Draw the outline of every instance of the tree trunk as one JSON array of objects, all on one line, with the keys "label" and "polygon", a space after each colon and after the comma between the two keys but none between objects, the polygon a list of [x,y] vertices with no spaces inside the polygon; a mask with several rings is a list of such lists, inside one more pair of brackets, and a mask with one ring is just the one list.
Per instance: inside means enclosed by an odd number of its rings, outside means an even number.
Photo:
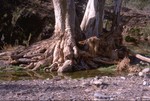
[{"label": "tree trunk", "polygon": [[75,27],[76,23],[75,22],[76,16],[75,9],[74,0],[53,0],[55,16],[55,29],[54,34],[51,38],[44,41],[39,42],[33,45],[23,52],[22,52],[17,55],[15,53],[11,55],[12,59],[16,60],[16,61],[12,63],[22,63],[22,61],[25,65],[27,64],[26,68],[29,68],[33,70],[37,70],[38,69],[41,67],[50,66],[45,69],[47,70],[56,70],[59,72],[63,72],[72,70],[73,65],[77,62],[73,61],[78,57],[78,51],[76,45],[75,39],[77,38],[75,32],[76,34],[75,29],[78,31],[81,30],[76,28]]},{"label": "tree trunk", "polygon": [[120,20],[120,14],[122,2],[122,0],[114,0],[114,14],[113,18],[112,27],[111,31],[112,33],[118,31],[119,24]]},{"label": "tree trunk", "polygon": [[53,59],[52,63],[58,65],[58,71],[61,72],[68,71],[70,69],[71,71],[72,66],[74,63],[74,58],[78,58],[76,57],[78,56],[77,49],[75,41],[75,9],[74,0],[53,0],[55,16],[55,21],[56,21],[54,34],[56,35],[54,36],[60,38],[56,41],[56,45],[54,49]]},{"label": "tree trunk", "polygon": [[[81,36],[80,29],[76,20],[77,20],[75,10],[74,0],[53,0],[55,16],[55,27],[54,34],[51,38],[44,41],[39,42],[29,47],[29,48],[22,52],[12,54],[11,58],[16,61],[12,62],[15,63],[21,63],[25,64],[26,68],[33,69],[31,70],[36,70],[42,67],[46,67],[45,70],[47,71],[52,70],[56,70],[59,72],[63,72],[67,71],[67,72],[73,69],[74,66],[76,70],[84,69],[95,68],[102,64],[100,63],[107,64],[113,64],[116,56],[117,56],[114,45],[114,41],[113,38],[106,38],[102,37],[98,38],[102,33],[104,11],[104,8],[105,0],[89,0],[85,14],[83,20],[81,24],[81,28],[85,33],[87,40],[85,40],[88,48],[87,50],[85,46],[82,50],[77,49],[77,48],[76,44],[81,37],[79,36]],[[92,36],[97,36],[95,37],[90,37]]]},{"label": "tree trunk", "polygon": [[82,31],[85,33],[87,39],[88,38],[92,36],[96,36],[99,37],[102,33],[103,24],[104,10],[105,0],[89,0],[88,2],[84,16],[80,26]]}]

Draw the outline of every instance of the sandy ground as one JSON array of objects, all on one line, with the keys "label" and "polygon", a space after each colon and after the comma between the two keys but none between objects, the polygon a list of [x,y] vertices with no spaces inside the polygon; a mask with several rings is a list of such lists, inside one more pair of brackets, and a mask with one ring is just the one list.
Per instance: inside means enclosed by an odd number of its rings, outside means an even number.
[{"label": "sandy ground", "polygon": [[138,101],[145,100],[150,100],[150,79],[148,76],[142,77],[134,75],[130,75],[123,77],[124,76],[112,77],[105,76],[99,77],[97,76],[92,78],[82,79],[84,78],[76,79],[62,79],[58,76],[53,79],[37,80],[30,80],[10,81],[0,81],[0,100],[11,100],[15,101],[16,100],[134,100]]}]

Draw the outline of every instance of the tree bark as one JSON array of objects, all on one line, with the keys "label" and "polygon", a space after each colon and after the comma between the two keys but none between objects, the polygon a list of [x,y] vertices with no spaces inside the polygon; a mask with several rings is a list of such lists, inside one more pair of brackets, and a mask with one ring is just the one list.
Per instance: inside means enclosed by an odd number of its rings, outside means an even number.
[{"label": "tree bark", "polygon": [[104,14],[104,10],[105,0],[89,0],[88,2],[84,16],[80,26],[82,31],[85,33],[87,39],[88,38],[92,36],[96,36],[98,37],[102,34],[103,22]]},{"label": "tree bark", "polygon": [[56,23],[55,25],[55,29],[54,33],[59,39],[56,44],[54,51],[53,58],[53,64],[57,64],[58,70],[58,72],[62,72],[67,71],[70,69],[71,70],[75,56],[76,58],[78,54],[77,51],[77,49],[75,41],[75,9],[74,0],[53,0],[55,16]]},{"label": "tree bark", "polygon": [[112,27],[111,31],[112,33],[117,31],[119,26],[120,18],[120,14],[122,2],[122,0],[114,0],[114,13],[112,14],[114,14],[113,18]]},{"label": "tree bark", "polygon": [[28,69],[36,70],[42,67],[44,67],[49,66],[45,69],[48,70],[56,70],[59,72],[63,72],[72,70],[73,64],[74,66],[76,62],[74,61],[78,56],[78,50],[76,44],[76,40],[78,34],[74,34],[76,33],[75,29],[78,31],[80,31],[80,29],[75,28],[76,22],[75,24],[76,17],[74,0],[53,0],[55,17],[55,27],[54,34],[51,38],[37,43],[29,47],[24,51],[19,53],[13,53],[11,56],[11,58],[16,61],[11,62],[14,64],[21,63],[23,63],[26,67]]}]

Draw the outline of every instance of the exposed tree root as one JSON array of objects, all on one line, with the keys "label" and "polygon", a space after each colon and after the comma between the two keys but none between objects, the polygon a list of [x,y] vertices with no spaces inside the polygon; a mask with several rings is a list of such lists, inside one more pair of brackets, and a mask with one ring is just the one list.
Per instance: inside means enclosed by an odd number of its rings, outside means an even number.
[{"label": "exposed tree root", "polygon": [[[87,40],[82,43],[84,49],[81,49],[83,50],[77,48],[74,41],[71,37],[65,38],[67,36],[60,36],[60,38],[57,37],[38,42],[39,43],[34,44],[29,47],[25,49],[16,50],[9,52],[0,53],[0,55],[2,59],[6,57],[10,60],[11,60],[11,64],[23,65],[25,69],[37,70],[43,67],[46,72],[52,71],[65,72],[71,71],[74,70],[78,70],[96,68],[100,66],[102,64],[116,64],[118,63],[117,69],[120,71],[127,69],[129,70],[130,65],[130,61],[129,58],[125,57],[121,62],[118,62],[118,56],[120,52],[118,52],[123,50],[119,49],[116,49],[116,50],[112,47],[108,47],[113,45],[106,42],[102,42],[104,40],[91,37],[92,38]],[[129,50],[125,50],[127,51],[122,53],[124,54],[128,52],[132,55],[144,61],[149,62],[150,62],[150,59],[148,58],[135,53]],[[99,44],[94,44],[97,42]],[[131,71],[133,71],[133,67]],[[10,56],[11,54],[11,57],[7,57]]]}]

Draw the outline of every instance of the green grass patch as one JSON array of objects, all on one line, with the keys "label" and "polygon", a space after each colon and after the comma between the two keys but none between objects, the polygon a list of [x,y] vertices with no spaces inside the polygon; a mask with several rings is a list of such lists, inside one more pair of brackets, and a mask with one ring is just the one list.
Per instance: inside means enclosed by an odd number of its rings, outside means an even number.
[{"label": "green grass patch", "polygon": [[103,73],[112,73],[116,71],[116,65],[112,65],[108,67],[101,67],[96,70],[98,70],[102,72]]},{"label": "green grass patch", "polygon": [[23,67],[19,66],[12,66],[12,68],[11,66],[12,70],[17,71],[23,71],[25,69]]}]

